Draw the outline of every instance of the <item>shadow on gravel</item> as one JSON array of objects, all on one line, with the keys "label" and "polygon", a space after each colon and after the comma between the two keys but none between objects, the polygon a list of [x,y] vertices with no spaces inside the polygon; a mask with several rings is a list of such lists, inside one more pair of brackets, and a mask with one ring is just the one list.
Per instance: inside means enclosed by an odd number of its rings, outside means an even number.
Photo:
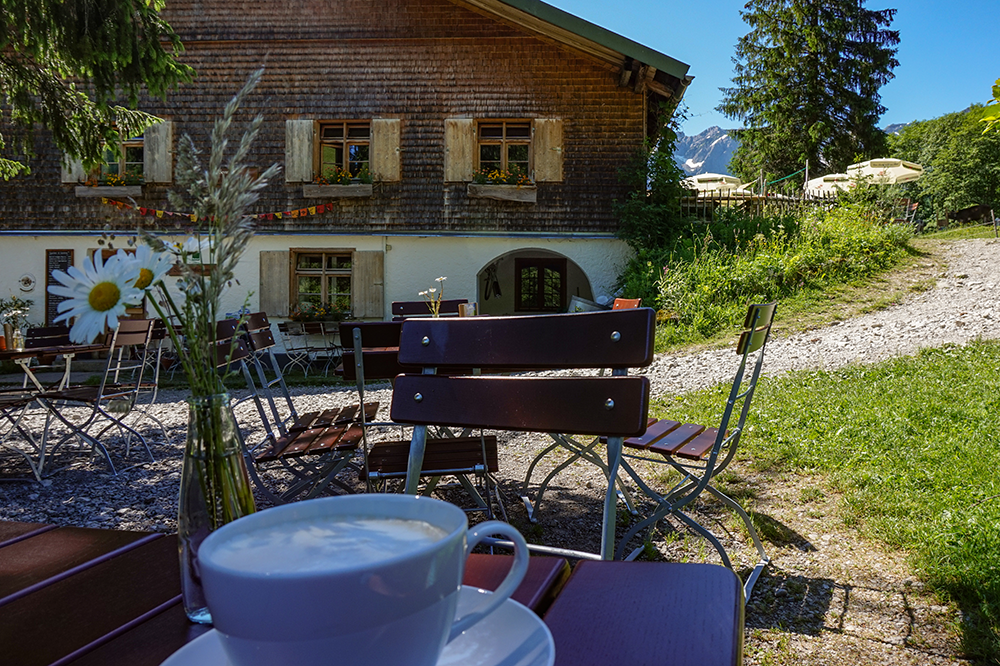
[{"label": "shadow on gravel", "polygon": [[[746,629],[773,629],[815,637],[830,627],[824,628],[824,619],[831,608],[837,583],[827,578],[814,578],[798,575],[789,575],[782,571],[768,567],[758,581],[746,610]],[[850,589],[845,589],[842,596],[844,607],[839,615],[842,619],[850,602]],[[741,572],[741,577],[747,576],[748,572]]]}]

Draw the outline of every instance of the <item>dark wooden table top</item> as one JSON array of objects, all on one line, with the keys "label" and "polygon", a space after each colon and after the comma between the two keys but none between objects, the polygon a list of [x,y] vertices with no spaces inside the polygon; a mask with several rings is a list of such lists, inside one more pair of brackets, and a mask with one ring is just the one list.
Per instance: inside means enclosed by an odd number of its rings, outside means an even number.
[{"label": "dark wooden table top", "polygon": [[9,360],[13,360],[43,356],[51,356],[88,353],[103,351],[109,348],[103,344],[74,344],[72,345],[63,345],[26,348],[22,350],[16,350],[10,349],[0,350],[0,361]]},{"label": "dark wooden table top", "polygon": [[[187,621],[181,604],[177,541],[172,535],[0,521],[0,662],[20,666],[158,666],[173,653],[211,628]],[[592,666],[617,664],[732,665],[742,663],[743,601],[739,579],[729,570],[717,565],[651,563],[581,562],[572,574],[565,559],[532,556],[527,576],[512,597],[543,616],[555,639],[557,666]],[[463,583],[494,590],[509,570],[510,556],[475,554],[469,558]]]}]

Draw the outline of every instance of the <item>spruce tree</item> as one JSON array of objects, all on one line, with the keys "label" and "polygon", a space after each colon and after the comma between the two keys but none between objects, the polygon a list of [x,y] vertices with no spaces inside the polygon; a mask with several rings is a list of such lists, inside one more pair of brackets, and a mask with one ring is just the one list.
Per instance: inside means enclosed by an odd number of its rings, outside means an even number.
[{"label": "spruce tree", "polygon": [[183,47],[175,32],[157,15],[165,0],[0,0],[3,25],[0,35],[0,178],[7,179],[28,168],[25,162],[31,155],[35,124],[47,127],[57,148],[91,166],[101,161],[105,145],[116,149],[119,137],[137,136],[154,120],[151,116],[134,110],[141,90],[160,96],[179,82],[190,80],[194,71],[176,60]]},{"label": "spruce tree", "polygon": [[740,14],[751,29],[736,45],[733,87],[720,89],[725,94],[718,110],[730,118],[743,122],[744,128],[734,132],[741,143],[729,167],[746,180],[754,180],[761,170],[772,179],[800,170],[808,159],[813,173],[842,171],[859,157],[881,157],[887,141],[877,124],[885,109],[880,102],[879,89],[893,77],[898,31],[889,30],[896,9],[870,10],[864,7],[865,0],[749,0]]}]

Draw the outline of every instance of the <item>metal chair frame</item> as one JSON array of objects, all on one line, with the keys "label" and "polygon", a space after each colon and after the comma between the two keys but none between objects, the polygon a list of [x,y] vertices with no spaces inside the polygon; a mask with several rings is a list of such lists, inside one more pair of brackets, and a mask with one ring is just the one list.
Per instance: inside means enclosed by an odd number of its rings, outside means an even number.
[{"label": "metal chair frame", "polygon": [[[144,437],[132,426],[124,422],[125,418],[134,408],[140,389],[145,365],[143,361],[144,351],[149,347],[155,319],[122,319],[110,339],[107,364],[99,386],[72,386],[57,390],[38,393],[35,398],[51,412],[55,418],[69,428],[70,432],[53,446],[53,453],[71,437],[78,436],[90,444],[93,452],[102,453],[113,475],[117,473],[109,453],[101,439],[106,432],[117,427],[126,444],[125,458],[130,453],[133,437],[139,441],[145,449],[151,461],[155,459]],[[75,406],[91,409],[89,414],[76,422],[66,413]],[[101,421],[108,421],[96,434],[90,434],[89,430]]]},{"label": "metal chair frame", "polygon": [[[765,350],[777,306],[774,302],[766,304],[750,304],[736,349],[740,359],[718,428],[710,429],[667,421],[659,436],[627,441],[622,468],[648,497],[656,502],[656,507],[647,517],[631,526],[622,541],[616,556],[621,558],[626,542],[644,530],[650,529],[661,519],[673,515],[710,542],[719,554],[724,565],[732,569],[732,562],[720,540],[706,527],[683,510],[705,492],[711,494],[736,513],[743,522],[759,555],[759,559],[744,586],[745,599],[749,599],[756,581],[770,560],[748,514],[737,502],[720,491],[712,482],[734,459],[761,373]],[[630,464],[631,460],[667,464],[681,474],[681,480],[662,495],[650,487]],[[672,433],[681,433],[686,427],[695,436],[715,436],[707,453],[686,453],[680,441],[672,454],[648,452]],[[626,559],[634,559],[642,549],[636,549]],[[734,413],[739,413],[736,425],[730,425]],[[747,371],[752,353],[757,355],[750,365],[749,377]],[[694,441],[691,436],[685,435],[688,445]]]}]

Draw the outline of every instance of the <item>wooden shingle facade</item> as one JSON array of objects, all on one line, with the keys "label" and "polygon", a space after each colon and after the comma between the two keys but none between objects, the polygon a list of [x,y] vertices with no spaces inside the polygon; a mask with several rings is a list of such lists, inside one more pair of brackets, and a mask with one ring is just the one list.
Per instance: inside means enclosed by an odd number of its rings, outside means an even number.
[{"label": "wooden shingle facade", "polygon": [[[64,161],[40,132],[31,174],[0,185],[0,229],[35,255],[35,264],[24,258],[13,270],[44,276],[44,248],[75,246],[78,263],[105,227],[125,234],[140,225],[183,234],[186,221],[171,212],[165,193],[171,188],[173,150],[184,133],[206,148],[213,121],[250,72],[264,65],[266,76],[241,112],[244,121],[261,113],[265,121],[251,160],[261,167],[281,163],[283,174],[267,187],[252,212],[261,215],[244,278],[278,317],[298,298],[297,256],[313,251],[352,254],[340,266],[350,268],[352,310],[361,317],[382,318],[393,300],[413,300],[433,276],[449,275],[450,295],[480,302],[482,312],[507,313],[527,310],[507,300],[515,299],[515,258],[564,258],[562,303],[571,295],[593,298],[610,292],[614,269],[628,254],[615,235],[612,202],[626,195],[617,174],[652,130],[652,119],[661,102],[676,103],[689,80],[686,66],[534,0],[252,0],[238,3],[203,0],[170,0],[162,14],[184,41],[183,61],[197,69],[196,79],[162,99],[142,99],[140,108],[167,121],[145,135],[144,183],[107,190],[80,183],[88,176]],[[356,131],[362,136],[360,153],[373,181],[343,185],[316,183],[329,153],[327,136]],[[531,182],[523,186],[483,187],[473,184],[473,173],[499,152],[526,165]],[[495,131],[500,149],[482,148]],[[598,243],[585,251],[572,244]],[[347,282],[329,292],[345,293]],[[125,210],[108,201],[127,202]]]}]

